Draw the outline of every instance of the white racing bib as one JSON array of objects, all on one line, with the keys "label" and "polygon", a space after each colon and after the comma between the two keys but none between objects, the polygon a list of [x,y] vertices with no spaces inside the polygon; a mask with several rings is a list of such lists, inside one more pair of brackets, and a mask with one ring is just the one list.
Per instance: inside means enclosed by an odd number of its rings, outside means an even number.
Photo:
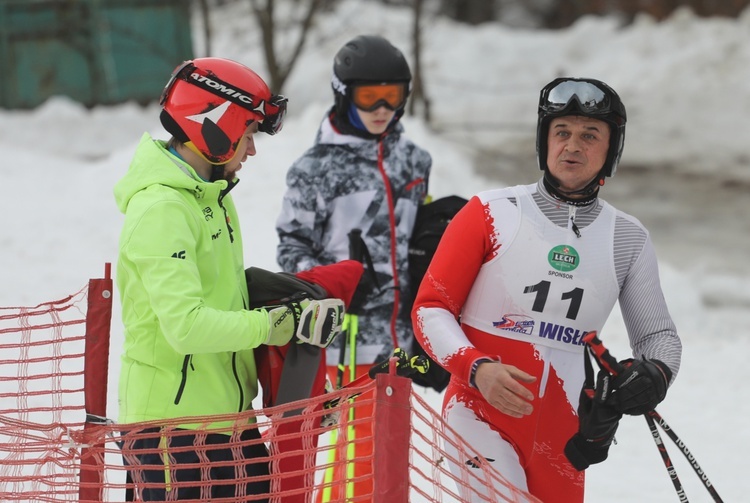
[{"label": "white racing bib", "polygon": [[[617,300],[619,293],[613,255],[613,236],[616,211],[608,204],[601,200],[602,211],[593,223],[580,231],[580,238],[571,230],[554,225],[535,204],[530,192],[531,185],[485,192],[479,195],[486,207],[495,230],[493,238],[501,245],[497,255],[482,266],[466,301],[462,314],[462,322],[486,333],[578,353],[583,350],[583,336],[586,331],[601,330]],[[516,197],[516,205],[509,201],[510,197]]]}]

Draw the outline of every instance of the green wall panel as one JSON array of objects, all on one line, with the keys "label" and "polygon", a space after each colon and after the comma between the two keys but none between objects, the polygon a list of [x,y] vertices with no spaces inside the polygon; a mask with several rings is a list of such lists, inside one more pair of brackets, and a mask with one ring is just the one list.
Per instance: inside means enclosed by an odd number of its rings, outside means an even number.
[{"label": "green wall panel", "polygon": [[32,108],[54,95],[66,95],[88,106],[117,103],[130,100],[146,103],[157,99],[171,71],[183,60],[192,58],[192,40],[190,30],[190,0],[0,0],[0,68],[4,69],[0,82],[0,108]]}]

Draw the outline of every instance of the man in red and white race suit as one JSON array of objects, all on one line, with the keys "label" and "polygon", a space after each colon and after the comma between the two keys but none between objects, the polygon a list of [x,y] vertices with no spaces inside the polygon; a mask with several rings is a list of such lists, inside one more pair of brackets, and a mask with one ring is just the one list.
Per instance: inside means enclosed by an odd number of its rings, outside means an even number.
[{"label": "man in red and white race suit", "polygon": [[[516,487],[545,502],[583,502],[585,472],[576,470],[564,455],[565,444],[578,430],[577,410],[584,377],[584,333],[602,329],[615,303],[619,301],[634,357],[662,361],[674,377],[680,367],[681,345],[661,291],[655,253],[648,232],[639,221],[596,197],[605,177],[613,175],[622,150],[626,114],[618,96],[605,83],[584,79],[556,79],[543,90],[539,114],[538,151],[543,177],[537,184],[490,190],[474,196],[449,224],[419,290],[412,314],[417,338],[431,355],[453,375],[443,401],[443,415],[449,424],[482,458],[453,453],[461,463],[451,469],[477,469],[485,459]],[[471,483],[478,492],[488,494],[479,479]],[[508,489],[496,483],[495,492],[508,495]],[[461,500],[472,501],[471,494],[464,488]]]}]

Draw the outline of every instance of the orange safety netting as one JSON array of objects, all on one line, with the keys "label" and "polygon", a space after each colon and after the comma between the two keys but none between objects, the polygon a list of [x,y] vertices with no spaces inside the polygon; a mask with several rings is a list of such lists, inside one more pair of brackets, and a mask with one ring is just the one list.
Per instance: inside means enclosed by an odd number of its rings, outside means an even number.
[{"label": "orange safety netting", "polygon": [[[440,416],[413,389],[408,379],[384,373],[363,386],[338,390],[311,399],[236,415],[199,417],[121,425],[105,419],[108,341],[102,341],[103,326],[107,329],[111,311],[91,301],[111,301],[111,279],[101,285],[96,283],[65,299],[30,308],[0,308],[0,501],[47,502],[93,502],[138,501],[145,495],[157,495],[167,501],[268,501],[291,503],[312,501],[318,493],[347,494],[331,490],[358,480],[346,467],[353,463],[367,463],[373,468],[363,477],[372,478],[372,494],[334,497],[329,501],[422,502],[535,502],[534,498],[513,487],[445,425]],[[352,458],[351,446],[359,442],[373,442],[374,452],[363,458]],[[371,424],[372,438],[351,438],[353,424]],[[351,478],[331,481],[330,473],[337,466]],[[255,471],[254,461],[270,465],[269,473]],[[358,409],[374,409],[374,415],[357,414]],[[248,457],[247,450],[259,450],[260,457]],[[183,491],[194,490],[187,499]]]},{"label": "orange safety netting", "polygon": [[33,501],[36,493],[48,493],[63,501],[73,501],[78,495],[76,484],[77,473],[72,469],[63,469],[68,463],[70,456],[60,439],[65,437],[67,431],[83,429],[85,420],[84,387],[85,303],[87,292],[86,288],[64,299],[28,308],[0,308],[0,501]]}]

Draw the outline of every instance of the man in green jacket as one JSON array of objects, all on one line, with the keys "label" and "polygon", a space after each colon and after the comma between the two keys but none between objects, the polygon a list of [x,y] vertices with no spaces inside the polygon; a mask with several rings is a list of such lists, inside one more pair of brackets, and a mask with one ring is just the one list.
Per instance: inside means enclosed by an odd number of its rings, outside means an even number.
[{"label": "man in green jacket", "polygon": [[[271,308],[248,309],[250,302],[243,261],[242,239],[236,210],[229,191],[237,184],[236,174],[246,159],[256,153],[253,137],[258,131],[273,135],[281,129],[287,99],[272,95],[264,81],[250,69],[234,61],[218,58],[198,58],[179,65],[161,96],[161,123],[172,136],[168,143],[143,136],[127,173],[114,188],[118,208],[125,214],[116,274],[125,331],[119,389],[120,424],[187,417],[238,413],[248,410],[259,389],[253,349],[263,344],[284,345],[295,337],[297,342],[326,347],[339,332],[344,303],[339,299],[303,300]],[[167,439],[156,426],[149,437],[134,441],[135,459],[143,469],[130,469],[137,486],[157,482],[162,487],[140,487],[139,496],[142,501],[161,501],[167,499],[206,499],[197,482],[194,487],[172,487],[172,482],[201,481],[201,468],[175,468],[181,464],[202,462],[196,451],[171,449],[170,457],[153,454],[164,449],[194,445],[196,434],[190,432]],[[236,466],[211,466],[210,498],[269,493],[268,478],[242,487],[234,483]],[[204,442],[212,447],[206,454],[211,462],[238,460],[227,445],[233,421],[213,422]],[[268,475],[267,455],[263,442],[243,447],[242,459],[254,460],[245,465],[247,476]],[[260,438],[256,428],[250,427],[240,435],[243,440]],[[179,427],[189,431],[199,426],[186,420]],[[130,465],[137,464],[126,454]]]}]

